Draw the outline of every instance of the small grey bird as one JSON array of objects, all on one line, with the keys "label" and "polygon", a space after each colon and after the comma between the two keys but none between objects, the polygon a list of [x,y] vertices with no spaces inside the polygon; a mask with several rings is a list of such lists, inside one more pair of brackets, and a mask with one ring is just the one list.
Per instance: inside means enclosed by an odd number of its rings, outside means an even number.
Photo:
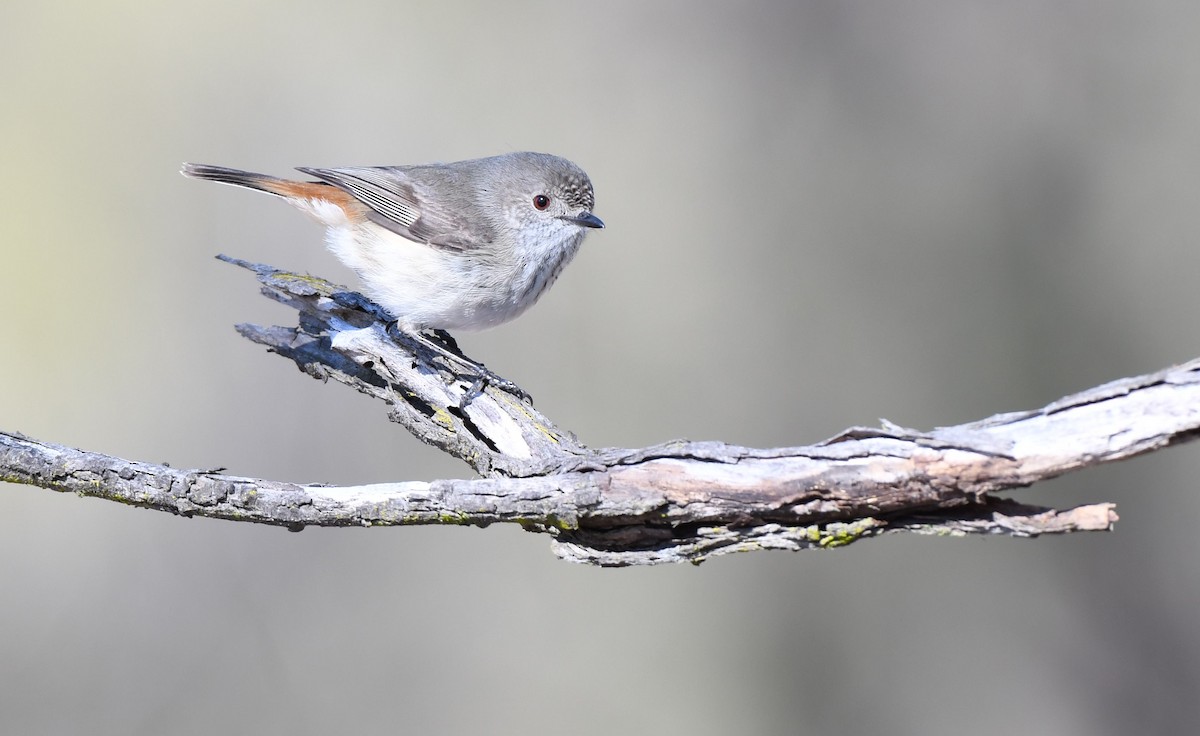
[{"label": "small grey bird", "polygon": [[279,195],[326,226],[328,249],[361,277],[365,293],[390,313],[401,328],[414,333],[424,329],[479,330],[513,320],[536,302],[575,255],[588,229],[605,227],[593,213],[593,187],[586,173],[570,161],[544,153],[521,152],[445,164],[388,167],[298,168],[319,181],[295,181],[218,166],[183,164],[182,174]]}]

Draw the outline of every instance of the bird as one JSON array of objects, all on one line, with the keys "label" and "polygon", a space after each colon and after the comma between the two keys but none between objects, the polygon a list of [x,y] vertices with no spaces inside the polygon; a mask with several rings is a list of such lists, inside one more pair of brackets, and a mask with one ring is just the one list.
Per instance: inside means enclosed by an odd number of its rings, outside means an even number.
[{"label": "bird", "polygon": [[315,180],[293,180],[221,166],[185,163],[180,172],[187,177],[232,185],[279,196],[326,227],[327,248],[360,277],[365,295],[385,310],[405,332],[487,329],[519,317],[542,296],[576,254],[586,234],[605,225],[593,212],[594,194],[590,178],[577,164],[547,153],[515,152],[458,162],[417,165],[296,169]]}]

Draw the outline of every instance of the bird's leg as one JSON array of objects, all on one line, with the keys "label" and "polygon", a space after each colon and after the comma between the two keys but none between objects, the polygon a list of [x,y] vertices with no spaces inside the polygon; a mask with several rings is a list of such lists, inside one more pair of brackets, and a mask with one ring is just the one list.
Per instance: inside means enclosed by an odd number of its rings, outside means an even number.
[{"label": "bird's leg", "polygon": [[513,382],[498,375],[482,364],[467,357],[463,354],[452,336],[444,330],[434,329],[427,335],[419,331],[406,329],[380,306],[360,293],[349,291],[339,291],[330,296],[340,306],[361,311],[386,324],[385,331],[393,340],[406,342],[414,341],[453,364],[475,375],[475,379],[460,402],[460,408],[468,403],[489,384],[532,404],[532,397]]},{"label": "bird's leg", "polygon": [[455,353],[460,356],[465,357],[452,335],[446,331],[441,329],[431,329],[429,331],[433,338],[437,340],[450,351]]},{"label": "bird's leg", "polygon": [[480,362],[471,359],[462,354],[453,338],[443,330],[433,330],[433,336],[418,332],[406,332],[396,324],[397,330],[413,337],[423,345],[452,363],[464,368],[469,372],[475,374],[476,378],[460,401],[460,408],[466,405],[476,396],[481,394],[487,385],[492,385],[501,390],[516,396],[521,400],[532,404],[532,397],[515,383],[496,374]]},{"label": "bird's leg", "polygon": [[460,402],[461,409],[476,396],[481,394],[486,386],[490,384],[516,396],[532,405],[532,397],[512,381],[499,376],[482,364],[465,356],[454,337],[447,331],[440,329],[431,329],[428,336],[430,340],[435,341],[448,352],[439,351],[436,346],[430,346],[453,361],[467,366],[478,375]]}]

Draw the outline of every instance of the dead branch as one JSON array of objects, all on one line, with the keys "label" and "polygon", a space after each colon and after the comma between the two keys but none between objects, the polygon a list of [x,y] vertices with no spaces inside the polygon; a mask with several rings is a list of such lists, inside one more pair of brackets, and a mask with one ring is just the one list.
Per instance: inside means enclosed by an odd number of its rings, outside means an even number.
[{"label": "dead branch", "polygon": [[994,495],[1085,467],[1115,461],[1192,439],[1200,428],[1200,359],[1148,375],[1118,380],[1063,399],[1039,410],[1000,415],[968,424],[922,432],[886,423],[881,429],[854,428],[815,446],[768,449],[680,441],[638,450],[588,448],[501,385],[481,384],[473,374],[378,319],[358,295],[323,280],[225,258],[256,273],[265,295],[299,310],[297,328],[238,325],[241,334],[291,359],[308,375],[342,383],[386,402],[390,416],[420,439],[469,463],[482,478],[337,487],[292,484],[135,462],[46,443],[14,433],[0,433],[0,479],[178,513],[289,527],[518,523],[528,530],[552,535],[556,554],[573,561],[612,566],[692,561],[734,551],[835,547],[887,533],[1036,535],[1109,529],[1117,519],[1113,504],[1101,503],[1060,510],[1020,504]]}]

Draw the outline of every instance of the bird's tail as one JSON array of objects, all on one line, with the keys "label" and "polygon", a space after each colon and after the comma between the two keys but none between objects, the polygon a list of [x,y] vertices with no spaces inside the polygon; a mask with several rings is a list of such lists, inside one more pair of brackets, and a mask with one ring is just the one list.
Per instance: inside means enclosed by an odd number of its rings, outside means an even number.
[{"label": "bird's tail", "polygon": [[184,176],[227,184],[264,192],[281,197],[308,214],[319,222],[328,226],[344,224],[348,221],[359,222],[367,216],[367,208],[348,193],[324,182],[296,181],[231,168],[209,165],[185,163],[180,170]]},{"label": "bird's tail", "polygon": [[277,177],[230,168],[212,165],[185,163],[180,170],[183,175],[192,178],[207,180],[258,190],[279,196],[290,196],[286,191],[286,185],[292,183]]}]

